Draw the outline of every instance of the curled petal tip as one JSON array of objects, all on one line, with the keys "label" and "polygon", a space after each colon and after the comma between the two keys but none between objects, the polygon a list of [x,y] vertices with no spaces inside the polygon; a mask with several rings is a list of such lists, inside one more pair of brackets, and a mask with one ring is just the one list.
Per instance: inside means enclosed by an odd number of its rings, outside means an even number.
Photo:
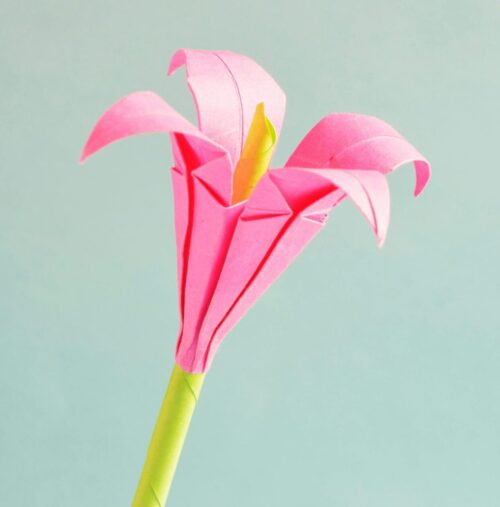
[{"label": "curled petal tip", "polygon": [[89,136],[80,156],[79,161],[80,164],[84,164],[88,158],[94,154],[100,148],[95,146],[96,129],[98,125],[96,125]]},{"label": "curled petal tip", "polygon": [[430,163],[425,159],[420,160],[416,160],[414,163],[416,174],[416,182],[414,192],[414,196],[417,197],[419,196],[427,185],[430,179],[431,168]]},{"label": "curled petal tip", "polygon": [[79,161],[80,164],[83,165],[87,159],[92,153],[89,153],[88,147],[88,141],[87,143],[84,147],[80,156]]},{"label": "curled petal tip", "polygon": [[180,49],[175,52],[170,61],[169,66],[167,72],[167,76],[170,76],[176,72],[181,66],[185,64],[186,57],[185,52],[185,50],[181,49]]}]

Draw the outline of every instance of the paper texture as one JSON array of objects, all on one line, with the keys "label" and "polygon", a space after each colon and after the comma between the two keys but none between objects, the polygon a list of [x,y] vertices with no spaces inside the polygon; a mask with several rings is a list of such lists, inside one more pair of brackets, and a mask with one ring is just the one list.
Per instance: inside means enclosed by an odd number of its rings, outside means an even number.
[{"label": "paper texture", "polygon": [[[283,167],[257,174],[255,188],[250,192],[233,196],[233,181],[238,162],[248,156],[243,147],[253,139],[249,135],[257,106],[262,102],[270,122],[275,128],[275,135],[260,128],[257,145],[268,135],[271,149],[280,131],[285,109],[285,96],[273,79],[253,61],[234,53],[191,50],[180,50],[172,58],[169,74],[185,64],[189,87],[197,105],[198,127],[192,125],[158,96],[151,92],[137,92],[112,105],[97,123],[84,149],[82,160],[109,143],[131,135],[158,132],[169,133],[171,140],[175,164],[171,171],[174,196],[181,326],[176,351],[176,361],[187,372],[203,372],[208,369],[223,338],[271,284],[324,226],[330,212],[347,196],[354,202],[375,232],[379,246],[386,237],[390,213],[390,198],[386,175],[402,164],[413,162],[416,172],[415,194],[419,194],[427,183],[430,173],[430,163],[399,133],[380,119],[358,114],[330,114],[317,123],[305,137]],[[249,194],[247,201],[238,199]]]}]

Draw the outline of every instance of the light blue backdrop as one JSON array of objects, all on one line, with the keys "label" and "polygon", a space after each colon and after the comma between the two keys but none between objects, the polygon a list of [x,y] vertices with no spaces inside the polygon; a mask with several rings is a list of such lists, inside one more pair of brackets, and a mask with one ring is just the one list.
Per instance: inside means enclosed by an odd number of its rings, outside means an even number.
[{"label": "light blue backdrop", "polygon": [[431,185],[418,201],[412,198],[413,176],[407,167],[391,175],[392,221],[386,245],[380,252],[366,222],[349,202],[334,212],[326,229],[228,337],[207,380],[174,485],[169,506],[487,507],[500,505],[499,232],[500,216],[498,150],[500,7],[496,0],[384,1],[313,0],[295,5],[285,0],[240,2],[143,0],[138,2],[48,0],[3,3],[0,39],[0,161],[0,504],[11,507],[126,506],[130,503],[172,363],[178,323],[169,146],[163,136],[141,137],[116,144],[81,167],[76,160],[94,121],[109,104],[133,90],[154,89],[192,119],[194,111],[181,73],[167,81],[165,73],[170,55],[179,47],[230,49],[252,56],[273,74],[288,94],[288,114],[275,162],[283,162],[307,130],[324,115],[333,111],[361,112],[379,116],[394,125],[432,161],[434,171]]}]

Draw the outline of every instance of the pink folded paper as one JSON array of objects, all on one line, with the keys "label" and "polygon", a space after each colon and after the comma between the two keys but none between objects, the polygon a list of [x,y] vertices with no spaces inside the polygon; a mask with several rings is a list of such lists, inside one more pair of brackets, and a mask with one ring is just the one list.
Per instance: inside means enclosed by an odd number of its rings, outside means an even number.
[{"label": "pink folded paper", "polygon": [[197,106],[198,127],[191,124],[157,95],[149,91],[133,93],[111,106],[96,124],[83,151],[82,160],[108,144],[128,136],[145,133],[162,132],[170,134],[175,165],[172,169],[178,263],[179,300],[181,323],[175,360],[186,372],[201,373],[208,369],[223,338],[324,225],[331,210],[347,196],[355,203],[372,227],[381,246],[386,236],[390,212],[390,195],[385,175],[404,163],[413,162],[416,170],[415,196],[421,192],[429,180],[430,166],[424,157],[392,127],[377,118],[356,114],[331,114],[322,119],[305,137],[282,168],[270,169],[259,182],[248,200],[231,205],[233,172],[240,155],[257,103],[264,102],[267,114],[279,134],[285,111],[285,95],[273,79],[258,64],[243,56],[225,51],[179,50],[172,58],[169,74],[185,64],[188,84]]}]

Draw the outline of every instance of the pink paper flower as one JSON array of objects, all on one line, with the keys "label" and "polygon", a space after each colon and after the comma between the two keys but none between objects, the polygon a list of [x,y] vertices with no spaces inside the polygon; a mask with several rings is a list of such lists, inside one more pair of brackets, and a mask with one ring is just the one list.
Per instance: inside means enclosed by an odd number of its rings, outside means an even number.
[{"label": "pink paper flower", "polygon": [[285,95],[277,84],[261,67],[246,57],[225,51],[179,50],[172,58],[169,74],[185,64],[188,84],[197,106],[198,127],[194,126],[153,92],[137,92],[125,97],[110,107],[96,124],[83,151],[82,160],[108,144],[131,135],[159,132],[170,133],[175,164],[171,171],[174,191],[180,314],[181,324],[175,360],[187,372],[198,373],[207,371],[223,338],[297,255],[324,226],[330,212],[347,196],[353,201],[371,225],[381,246],[386,236],[390,211],[390,198],[386,175],[402,164],[413,162],[416,170],[415,196],[422,191],[429,179],[431,166],[422,155],[392,127],[377,118],[356,114],[330,114],[317,123],[305,137],[282,168],[271,169],[262,177],[248,200],[231,205],[233,173],[240,156],[257,104],[263,102],[270,120],[279,134],[285,111]]}]

